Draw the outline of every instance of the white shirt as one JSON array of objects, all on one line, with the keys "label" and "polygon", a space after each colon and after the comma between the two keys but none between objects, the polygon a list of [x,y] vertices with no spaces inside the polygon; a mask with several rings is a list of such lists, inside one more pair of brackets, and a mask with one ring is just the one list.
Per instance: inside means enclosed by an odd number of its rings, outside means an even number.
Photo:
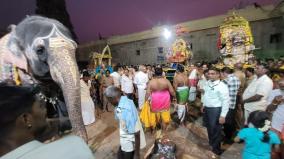
[{"label": "white shirt", "polygon": [[250,112],[257,110],[265,110],[268,104],[267,99],[268,101],[268,96],[270,95],[273,88],[273,83],[271,79],[266,75],[264,75],[259,78],[254,79],[248,86],[245,90],[243,94],[243,99],[245,100],[257,94],[263,96],[259,101],[247,103],[244,104],[244,109],[249,111]]},{"label": "white shirt", "polygon": [[81,94],[81,98],[85,98],[83,99],[87,98],[91,98],[90,93],[91,84],[89,80],[87,84],[82,78],[80,81],[80,88]]},{"label": "white shirt", "polygon": [[114,81],[114,86],[119,87],[120,85],[121,76],[120,75],[118,72],[114,72],[110,74],[111,78],[112,76]]},{"label": "white shirt", "polygon": [[213,82],[209,80],[207,81],[205,85],[204,90],[203,103],[205,107],[222,107],[221,115],[220,116],[225,118],[229,109],[229,101],[230,99],[229,94],[229,90],[227,85],[221,81],[219,80],[217,80]]},{"label": "white shirt", "polygon": [[141,71],[140,71],[138,72],[137,72],[134,78],[134,84],[136,84],[138,89],[146,89],[147,85],[148,80],[149,82],[148,76],[147,74]]},{"label": "white shirt", "polygon": [[130,75],[129,77],[125,75],[123,75],[121,79],[121,90],[125,93],[130,94],[128,93],[133,93],[134,88],[133,85],[132,77]]},{"label": "white shirt", "polygon": [[93,159],[95,158],[88,146],[82,139],[76,136],[71,136],[71,135],[62,138],[56,141],[46,144],[44,144],[35,140],[34,140],[23,145],[17,148],[1,157],[1,159]]},{"label": "white shirt", "polygon": [[[281,132],[283,128],[284,120],[284,103],[282,103],[278,105],[277,109],[273,112],[272,121],[272,128],[273,128]],[[282,91],[279,89],[273,89],[268,99],[268,103],[271,104],[273,100],[276,96],[284,96],[284,91]]]}]

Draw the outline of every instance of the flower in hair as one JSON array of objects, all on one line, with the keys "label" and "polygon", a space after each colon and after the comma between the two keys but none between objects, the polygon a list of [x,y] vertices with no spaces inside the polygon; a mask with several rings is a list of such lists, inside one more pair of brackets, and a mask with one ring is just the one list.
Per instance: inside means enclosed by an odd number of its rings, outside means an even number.
[{"label": "flower in hair", "polygon": [[261,128],[259,128],[257,129],[263,132],[268,132],[266,131],[270,130],[271,126],[271,122],[269,120],[265,120],[265,123],[263,127]]}]

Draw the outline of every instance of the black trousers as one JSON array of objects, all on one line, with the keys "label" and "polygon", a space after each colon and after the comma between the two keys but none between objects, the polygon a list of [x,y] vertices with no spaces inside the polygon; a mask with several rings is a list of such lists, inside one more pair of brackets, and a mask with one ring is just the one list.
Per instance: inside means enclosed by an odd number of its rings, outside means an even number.
[{"label": "black trousers", "polygon": [[219,124],[219,120],[221,112],[221,107],[212,108],[206,107],[204,109],[204,114],[203,118],[205,126],[207,129],[208,136],[209,140],[209,143],[212,148],[212,150],[215,154],[219,155],[223,152],[221,150],[222,132],[222,126],[223,125]]},{"label": "black trousers", "polygon": [[229,109],[229,110],[226,116],[226,121],[224,125],[224,129],[225,139],[228,141],[232,141],[233,135],[235,134],[236,130],[236,124],[235,119],[236,109]]},{"label": "black trousers", "polygon": [[126,93],[126,95],[129,99],[134,100],[134,96],[133,93]]},{"label": "black trousers", "polygon": [[133,159],[134,157],[134,151],[130,152],[125,152],[121,150],[121,147],[119,147],[118,154],[117,155],[117,159]]}]

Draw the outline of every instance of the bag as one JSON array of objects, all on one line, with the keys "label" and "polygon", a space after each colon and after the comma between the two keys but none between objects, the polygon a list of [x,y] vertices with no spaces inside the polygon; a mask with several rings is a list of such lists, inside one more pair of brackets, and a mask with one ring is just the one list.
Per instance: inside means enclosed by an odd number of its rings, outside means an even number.
[{"label": "bag", "polygon": [[153,150],[151,154],[151,155],[147,158],[152,159],[159,157],[163,157],[165,159],[176,159],[176,144],[172,141],[169,139],[165,137],[164,137],[160,139],[155,141],[155,144]]}]

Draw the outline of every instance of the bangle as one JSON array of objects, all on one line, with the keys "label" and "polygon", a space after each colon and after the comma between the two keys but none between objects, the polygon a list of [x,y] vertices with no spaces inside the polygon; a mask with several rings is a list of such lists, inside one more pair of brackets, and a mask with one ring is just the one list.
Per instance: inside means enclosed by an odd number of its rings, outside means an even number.
[{"label": "bangle", "polygon": [[274,103],[271,104],[274,106],[278,106],[278,104]]}]

